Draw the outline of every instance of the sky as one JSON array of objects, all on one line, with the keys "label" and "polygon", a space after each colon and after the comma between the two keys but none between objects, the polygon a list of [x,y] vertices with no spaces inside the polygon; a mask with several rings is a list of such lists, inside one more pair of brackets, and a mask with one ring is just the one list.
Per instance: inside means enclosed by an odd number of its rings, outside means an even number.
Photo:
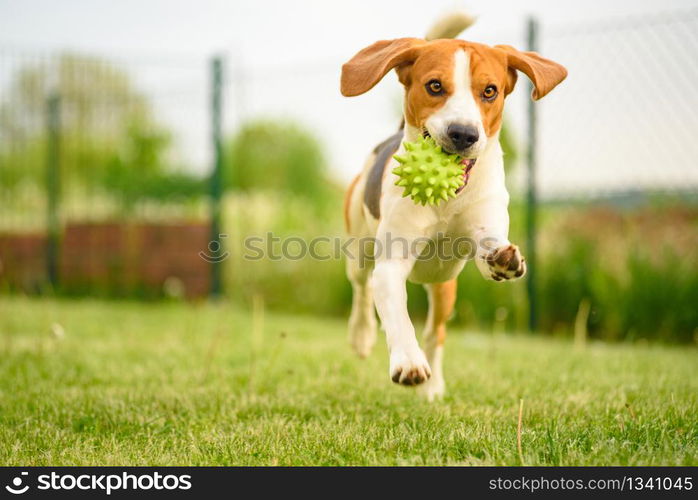
[{"label": "sky", "polygon": [[640,0],[588,0],[583,2],[564,0],[499,0],[495,2],[438,0],[356,0],[350,3],[327,0],[268,0],[246,1],[199,0],[191,1],[169,0],[0,0],[0,43],[41,49],[68,48],[110,53],[143,53],[206,56],[214,52],[240,52],[249,64],[262,65],[282,59],[286,62],[306,62],[341,59],[377,39],[422,35],[430,19],[453,8],[467,8],[482,20],[468,35],[480,39],[499,33],[506,34],[520,30],[524,16],[535,15],[543,22],[553,24],[616,17],[696,6],[696,2],[687,0],[654,1]]},{"label": "sky", "polygon": [[[226,56],[228,83],[226,87],[226,127],[232,131],[242,120],[259,116],[286,117],[301,122],[321,138],[334,174],[344,182],[360,169],[365,153],[395,129],[400,100],[400,88],[392,74],[367,95],[350,99],[342,98],[338,89],[340,66],[356,52],[377,40],[407,36],[422,36],[436,16],[453,9],[466,9],[479,19],[462,37],[489,44],[506,43],[522,47],[525,17],[535,15],[545,30],[560,36],[560,44],[543,43],[549,52],[570,60],[562,61],[573,68],[579,63],[585,73],[573,76],[593,82],[593,72],[584,59],[586,46],[605,54],[606,48],[594,45],[593,37],[585,37],[582,46],[565,32],[581,24],[589,31],[601,20],[606,23],[631,17],[698,7],[698,0],[649,1],[645,0],[566,1],[556,0],[499,0],[495,2],[438,0],[384,0],[341,2],[327,0],[187,1],[159,0],[0,0],[0,48],[12,53],[72,50],[118,58],[131,64],[137,81],[153,96],[159,113],[177,129],[181,152],[201,168],[209,164],[206,63],[214,53]],[[542,117],[549,120],[549,136],[559,136],[562,122],[554,107],[558,104],[558,112],[583,114],[584,109],[577,110],[574,94],[547,101]],[[555,190],[574,185],[587,177],[561,176],[544,158],[568,156],[556,150],[542,159],[541,178]],[[525,90],[520,90],[507,106],[508,116],[518,136],[525,136]],[[593,92],[597,89],[571,83],[568,87]],[[632,141],[619,136],[615,144]],[[649,93],[647,85],[638,95]],[[637,62],[627,63],[632,70]],[[579,150],[578,142],[569,143]]]}]

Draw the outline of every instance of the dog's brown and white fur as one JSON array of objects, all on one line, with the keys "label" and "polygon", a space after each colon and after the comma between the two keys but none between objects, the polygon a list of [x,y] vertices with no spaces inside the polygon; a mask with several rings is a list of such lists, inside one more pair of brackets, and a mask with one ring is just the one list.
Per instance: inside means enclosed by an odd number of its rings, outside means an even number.
[{"label": "dog's brown and white fur", "polygon": [[[376,149],[348,190],[345,202],[345,218],[349,234],[355,238],[353,252],[355,256],[360,253],[358,239],[374,237],[383,250],[368,267],[359,258],[347,259],[347,273],[353,288],[353,302],[349,325],[351,345],[360,356],[367,356],[375,342],[377,326],[373,308],[374,303],[386,334],[390,355],[390,379],[402,385],[420,385],[420,391],[430,399],[441,396],[445,388],[442,365],[445,324],[452,312],[456,294],[456,278],[465,265],[465,259],[418,258],[428,239],[468,237],[473,243],[488,241],[487,245],[477,244],[475,263],[485,278],[498,281],[515,279],[525,274],[526,264],[518,248],[508,240],[508,193],[505,186],[502,153],[498,138],[505,98],[514,88],[520,70],[534,83],[533,99],[540,99],[566,77],[566,70],[560,65],[531,52],[521,52],[509,46],[488,46],[463,40],[402,38],[377,42],[362,50],[342,67],[341,91],[346,97],[366,93],[394,68],[405,89],[404,112],[404,133],[391,143],[395,146],[402,140],[412,142],[422,135],[430,135],[446,151],[459,154],[469,169],[467,186],[454,198],[437,206],[421,206],[402,196],[402,189],[394,185],[392,150],[386,143]],[[429,310],[423,340],[424,352],[419,346],[407,308],[406,280],[424,284],[429,297]],[[416,252],[385,252],[388,242],[399,238],[415,248]],[[401,142],[396,153],[405,154]],[[369,193],[379,194],[372,202]]]}]

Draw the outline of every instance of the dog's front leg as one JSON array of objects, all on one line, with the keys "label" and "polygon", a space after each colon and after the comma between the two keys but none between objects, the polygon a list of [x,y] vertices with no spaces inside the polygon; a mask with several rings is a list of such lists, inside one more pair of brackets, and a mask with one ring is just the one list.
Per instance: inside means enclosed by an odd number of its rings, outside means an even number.
[{"label": "dog's front leg", "polygon": [[385,332],[390,355],[390,377],[396,383],[410,386],[419,384],[426,381],[431,375],[431,370],[424,354],[418,344],[415,334],[415,330],[408,313],[407,302],[406,281],[417,257],[410,255],[405,258],[379,258],[376,262],[373,274],[373,284],[375,304]]},{"label": "dog's front leg", "polygon": [[497,281],[512,280],[522,277],[526,271],[526,263],[518,247],[508,240],[509,218],[507,207],[508,203],[508,196],[502,195],[485,200],[473,207],[469,218],[471,231],[476,243],[476,264],[484,278]]}]

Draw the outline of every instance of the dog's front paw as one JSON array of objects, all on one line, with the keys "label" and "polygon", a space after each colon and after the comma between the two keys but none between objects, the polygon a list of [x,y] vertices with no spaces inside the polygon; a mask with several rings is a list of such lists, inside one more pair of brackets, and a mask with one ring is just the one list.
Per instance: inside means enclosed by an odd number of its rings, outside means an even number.
[{"label": "dog's front paw", "polygon": [[496,281],[511,280],[522,277],[526,271],[526,263],[518,247],[514,245],[509,245],[500,247],[492,251],[484,258],[489,268],[491,274],[491,278]]},{"label": "dog's front paw", "polygon": [[397,348],[392,351],[390,357],[390,375],[393,382],[408,386],[418,385],[428,380],[431,376],[431,369],[423,352],[418,346],[411,349],[401,349]]}]

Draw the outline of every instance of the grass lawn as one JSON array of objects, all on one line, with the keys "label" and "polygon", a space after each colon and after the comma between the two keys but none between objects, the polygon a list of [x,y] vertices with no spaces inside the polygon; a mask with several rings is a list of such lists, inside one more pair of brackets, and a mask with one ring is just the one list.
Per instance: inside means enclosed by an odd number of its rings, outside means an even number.
[{"label": "grass lawn", "polygon": [[[254,322],[249,312],[226,305],[116,302],[12,298],[0,297],[0,465],[362,465],[425,464],[520,465],[516,436],[519,400],[523,399],[522,457],[526,465],[698,465],[698,350],[694,347],[594,344],[577,351],[570,342],[513,335],[490,335],[452,330],[447,343],[445,366],[448,394],[442,402],[430,404],[419,399],[411,389],[395,386],[388,378],[386,349],[382,341],[369,360],[359,361],[349,352],[343,320],[266,313]],[[51,332],[63,330],[63,338]]]}]

